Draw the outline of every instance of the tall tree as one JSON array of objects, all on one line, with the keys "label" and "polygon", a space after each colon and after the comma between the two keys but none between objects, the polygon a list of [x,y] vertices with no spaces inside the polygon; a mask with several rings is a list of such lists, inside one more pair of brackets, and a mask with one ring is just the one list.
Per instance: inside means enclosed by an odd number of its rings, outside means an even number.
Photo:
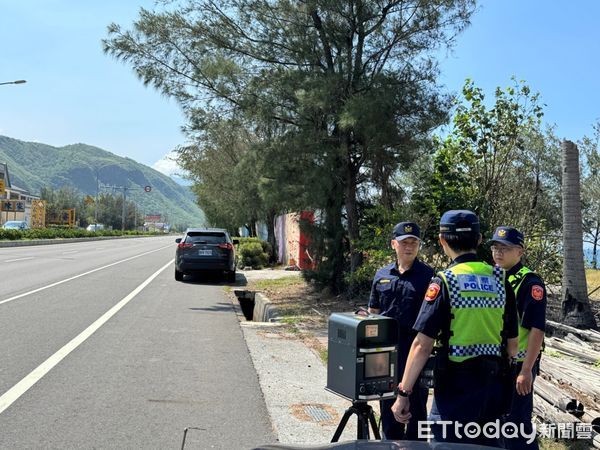
[{"label": "tall tree", "polygon": [[563,247],[564,251],[562,293],[562,319],[564,323],[579,328],[597,328],[596,322],[589,303],[584,263],[583,248],[582,214],[580,188],[579,151],[577,147],[573,142],[566,140],[562,142],[562,191],[563,225]]},{"label": "tall tree", "polygon": [[[348,241],[351,271],[360,264],[361,254],[353,248],[359,236],[359,198],[361,184],[371,181],[387,195],[388,180],[393,167],[408,161],[430,131],[446,120],[448,101],[436,84],[437,68],[434,57],[438,47],[451,45],[455,35],[466,26],[474,8],[475,0],[393,0],[368,2],[359,0],[314,0],[296,3],[279,0],[230,0],[219,2],[208,0],[191,1],[168,4],[171,10],[160,12],[142,10],[131,31],[123,31],[117,24],[109,26],[109,38],[104,41],[105,51],[131,64],[144,83],[153,85],[179,101],[187,115],[193,130],[203,127],[208,116],[229,116],[242,112],[257,123],[277,121],[286,127],[285,133],[305,137],[305,146],[321,149],[311,162],[327,173],[332,182],[324,184],[320,203],[328,229],[329,245],[338,254],[328,260],[343,260],[344,242]],[[300,146],[280,147],[285,152],[304,151]],[[337,265],[334,274],[344,267]]]}]

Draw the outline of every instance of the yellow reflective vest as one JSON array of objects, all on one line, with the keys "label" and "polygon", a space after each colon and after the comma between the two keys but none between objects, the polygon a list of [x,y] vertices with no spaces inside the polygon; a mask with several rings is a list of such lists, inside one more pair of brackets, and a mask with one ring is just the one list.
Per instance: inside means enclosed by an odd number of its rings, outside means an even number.
[{"label": "yellow reflective vest", "polygon": [[483,262],[466,262],[455,265],[439,274],[446,285],[449,296],[451,315],[448,354],[449,360],[455,362],[462,362],[475,357],[484,355],[501,356],[502,334],[504,323],[503,317],[506,303],[505,280],[505,271],[501,268],[492,266]]}]

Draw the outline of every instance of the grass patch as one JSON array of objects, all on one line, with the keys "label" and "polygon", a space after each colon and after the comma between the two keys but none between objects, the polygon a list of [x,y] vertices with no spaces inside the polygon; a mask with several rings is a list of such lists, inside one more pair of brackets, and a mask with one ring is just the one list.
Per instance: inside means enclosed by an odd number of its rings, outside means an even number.
[{"label": "grass patch", "polygon": [[320,349],[318,352],[318,354],[322,362],[326,365],[328,360],[328,351],[325,347],[325,349]]},{"label": "grass patch", "polygon": [[[600,270],[596,269],[586,269],[586,275],[588,293],[593,291],[600,286]],[[600,299],[600,288],[592,294],[591,298],[596,300]]]},{"label": "grass patch", "polygon": [[287,316],[288,317],[283,317],[280,322],[286,324],[291,325],[295,325],[303,321],[301,317]]},{"label": "grass patch", "polygon": [[543,354],[546,356],[558,358],[562,358],[563,356],[564,355],[559,352],[551,350],[544,350]]},{"label": "grass patch", "polygon": [[304,281],[301,277],[297,276],[291,276],[275,279],[256,280],[253,284],[255,288],[260,290],[265,289],[274,289],[283,287],[292,286],[303,285]]}]

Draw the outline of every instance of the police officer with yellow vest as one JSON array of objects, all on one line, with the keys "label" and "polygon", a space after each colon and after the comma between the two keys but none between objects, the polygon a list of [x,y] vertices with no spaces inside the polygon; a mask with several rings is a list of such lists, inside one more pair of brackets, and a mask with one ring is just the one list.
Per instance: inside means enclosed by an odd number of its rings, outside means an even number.
[{"label": "police officer with yellow vest", "polygon": [[[523,427],[528,435],[532,435],[533,387],[534,380],[539,371],[539,359],[545,331],[546,291],[542,279],[530,269],[524,266],[521,261],[524,251],[524,236],[517,229],[502,225],[495,230],[491,243],[492,256],[496,264],[506,270],[508,279],[515,294],[519,319],[519,343],[517,357],[517,377],[510,414],[506,418],[506,422],[515,424],[519,430]],[[539,449],[537,438],[528,443],[523,435],[517,437],[505,438],[505,447],[509,449]]]},{"label": "police officer with yellow vest", "polygon": [[503,413],[508,361],[508,356],[515,356],[517,348],[518,325],[515,297],[502,268],[491,266],[479,260],[476,250],[481,241],[478,216],[467,210],[451,210],[443,214],[440,223],[439,241],[445,253],[453,260],[448,269],[439,273],[429,286],[414,327],[418,334],[412,344],[403,378],[397,389],[397,398],[392,410],[397,421],[407,423],[411,420],[409,396],[433,349],[435,340],[439,339],[442,345],[436,354],[434,399],[427,427],[421,427],[423,431],[432,433],[434,442],[467,443],[499,447],[501,443],[500,436],[484,431],[488,424],[498,424]]}]

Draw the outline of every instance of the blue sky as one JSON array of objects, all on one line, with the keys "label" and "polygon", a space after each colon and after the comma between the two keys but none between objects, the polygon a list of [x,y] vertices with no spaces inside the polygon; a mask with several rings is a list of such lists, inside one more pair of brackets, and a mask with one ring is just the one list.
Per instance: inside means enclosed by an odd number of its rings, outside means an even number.
[{"label": "blue sky", "polygon": [[[100,40],[106,36],[106,27],[111,21],[128,27],[136,17],[140,7],[152,8],[154,0],[0,0],[0,82],[26,78],[28,84],[0,86],[0,134],[24,140],[37,141],[57,146],[80,142],[93,145],[152,166],[185,139],[179,130],[184,119],[176,104],[151,88],[144,87],[129,67],[102,53]],[[452,53],[442,55],[440,79],[450,91],[459,92],[466,77],[470,77],[492,97],[495,86],[509,86],[511,76],[526,80],[533,90],[540,91],[543,103],[547,103],[545,121],[556,124],[559,137],[574,140],[593,133],[590,125],[600,117],[599,59],[600,41],[600,0],[565,2],[534,0],[483,0],[472,20],[472,24],[459,38]]]}]

